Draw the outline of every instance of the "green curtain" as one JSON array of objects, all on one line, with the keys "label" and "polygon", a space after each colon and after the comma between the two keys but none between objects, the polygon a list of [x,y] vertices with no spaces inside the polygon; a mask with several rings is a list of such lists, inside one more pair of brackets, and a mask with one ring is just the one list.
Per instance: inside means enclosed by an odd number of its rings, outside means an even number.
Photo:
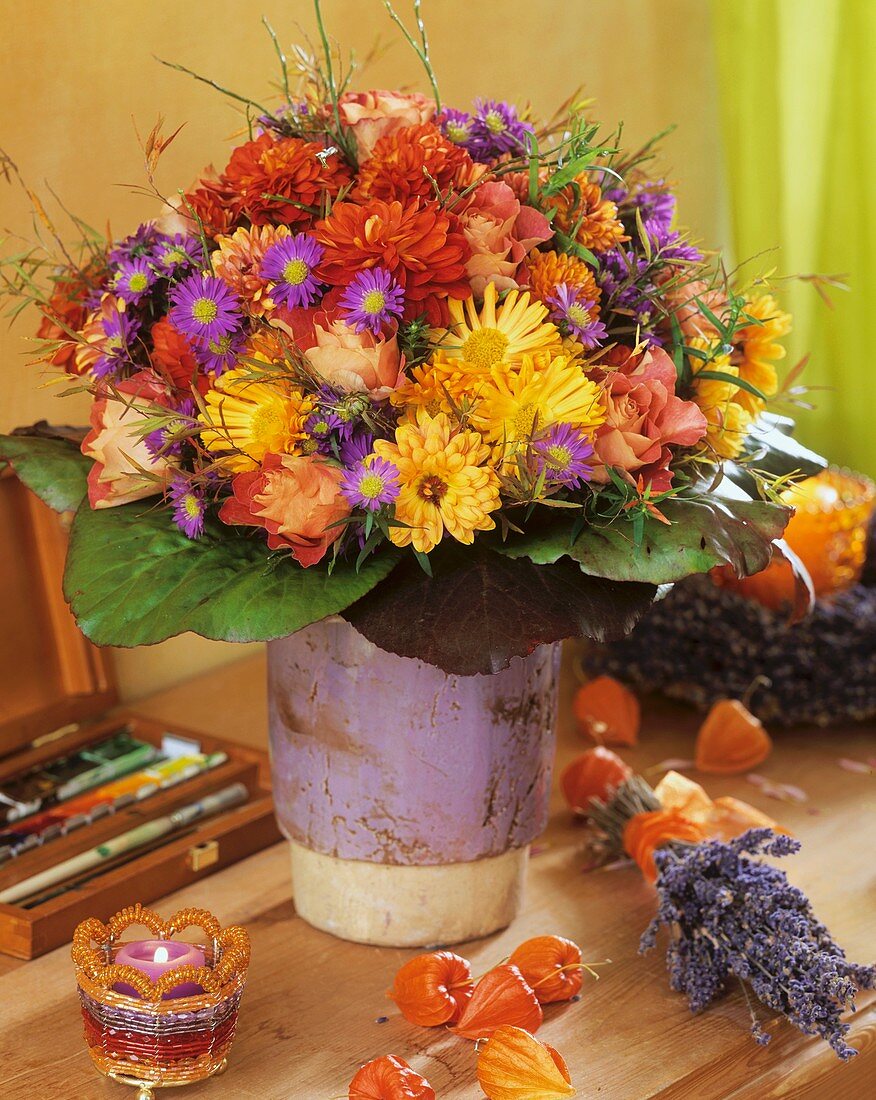
[{"label": "green curtain", "polygon": [[732,250],[737,262],[755,256],[742,273],[754,275],[776,267],[776,275],[801,274],[842,275],[850,290],[831,292],[834,308],[827,309],[810,283],[776,283],[783,304],[794,313],[794,331],[788,343],[788,365],[811,356],[800,381],[814,389],[810,396],[817,409],[798,414],[800,439],[838,463],[876,476],[876,358],[873,338],[876,303],[876,0],[711,0],[733,238]]}]

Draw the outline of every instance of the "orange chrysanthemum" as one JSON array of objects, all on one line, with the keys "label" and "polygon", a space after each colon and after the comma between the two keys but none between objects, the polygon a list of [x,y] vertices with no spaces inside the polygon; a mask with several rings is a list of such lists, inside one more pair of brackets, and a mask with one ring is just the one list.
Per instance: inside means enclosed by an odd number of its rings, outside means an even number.
[{"label": "orange chrysanthemum", "polygon": [[176,329],[165,316],[155,323],[151,329],[153,346],[151,361],[154,371],[178,392],[190,394],[193,381],[203,393],[209,386],[209,379],[199,372],[199,366],[188,338]]},{"label": "orange chrysanthemum", "polygon": [[585,298],[595,303],[589,312],[593,319],[598,318],[601,289],[597,284],[592,271],[583,260],[568,254],[547,251],[532,253],[527,261],[529,276],[528,285],[534,297],[544,303],[554,293],[557,286],[562,283],[582,291]]},{"label": "orange chrysanthemum", "polygon": [[182,212],[193,214],[209,237],[214,237],[232,232],[240,220],[242,209],[241,198],[228,184],[224,179],[206,178],[200,180],[198,186],[184,197]]},{"label": "orange chrysanthemum", "polygon": [[413,197],[434,200],[436,183],[442,194],[449,188],[458,189],[476,178],[475,166],[468,153],[460,146],[453,144],[430,122],[392,131],[378,140],[370,157],[360,165],[357,193],[358,197],[405,201]]},{"label": "orange chrysanthemum", "polygon": [[61,368],[68,373],[74,374],[79,373],[76,363],[76,355],[78,344],[71,334],[82,328],[88,316],[85,300],[89,293],[105,276],[105,267],[102,261],[94,261],[81,271],[77,271],[56,280],[37,332],[37,337],[46,342],[45,354],[40,356],[40,360]]},{"label": "orange chrysanthemum", "polygon": [[447,298],[466,299],[472,295],[464,267],[471,253],[455,216],[433,203],[425,205],[416,199],[405,202],[370,199],[362,205],[349,202],[337,202],[327,218],[317,223],[314,236],[326,248],[318,273],[321,279],[335,286],[348,285],[352,273],[378,266],[387,268],[405,291],[405,319],[411,319],[425,313],[431,326],[446,325],[449,319]]},{"label": "orange chrysanthemum", "polygon": [[315,216],[310,208],[321,210],[326,196],[334,199],[342,187],[350,183],[351,175],[347,164],[335,153],[318,158],[325,148],[320,144],[293,137],[275,139],[271,134],[265,133],[234,150],[224,174],[225,181],[240,197],[243,210],[254,225],[279,224],[301,228],[310,224]]},{"label": "orange chrysanthemum", "polygon": [[211,258],[215,274],[220,277],[242,298],[251,314],[258,317],[268,314],[274,309],[274,303],[269,295],[266,281],[258,274],[266,251],[290,232],[286,225],[254,226],[250,229],[239,228],[230,236],[220,235],[217,239],[218,250],[212,254]]},{"label": "orange chrysanthemum", "polygon": [[606,252],[628,238],[618,217],[616,204],[604,198],[598,184],[589,181],[585,174],[577,176],[574,182],[551,197],[550,201],[555,208],[554,224],[564,232],[573,236],[577,242],[594,252]]}]

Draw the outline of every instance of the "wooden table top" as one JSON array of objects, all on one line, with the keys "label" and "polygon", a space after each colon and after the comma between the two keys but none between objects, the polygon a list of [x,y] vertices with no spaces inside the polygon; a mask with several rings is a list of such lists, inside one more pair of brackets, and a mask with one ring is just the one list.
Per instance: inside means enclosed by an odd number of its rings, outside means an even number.
[{"label": "wooden table top", "polygon": [[[700,1017],[691,1017],[683,998],[669,990],[661,949],[638,958],[637,941],[654,910],[655,896],[635,868],[584,873],[581,828],[571,823],[556,794],[550,826],[534,850],[524,911],[510,929],[460,948],[480,975],[532,934],[559,933],[579,942],[587,960],[613,959],[598,983],[585,976],[581,1002],[547,1007],[539,1037],[562,1051],[580,1096],[622,1100],[690,1100],[865,1097],[876,1066],[876,997],[862,996],[850,1040],[863,1053],[842,1065],[826,1045],[778,1022],[769,1048],[759,1048],[749,1035],[747,1009],[738,990]],[[440,1100],[481,1096],[474,1074],[475,1047],[441,1029],[420,1029],[407,1024],[383,996],[396,969],[415,952],[349,944],[312,929],[295,915],[285,845],[280,844],[156,904],[166,914],[186,905],[206,905],[225,923],[244,923],[252,936],[253,958],[228,1072],[221,1078],[189,1087],[183,1096],[264,1100],[324,1100],[346,1097],[348,1083],[360,1063],[385,1053],[401,1056],[430,1080]],[[864,962],[871,957],[876,871],[872,853],[873,777],[841,770],[836,758],[873,755],[873,726],[842,730],[775,732],[776,749],[759,771],[809,792],[805,806],[771,801],[741,777],[706,779],[709,793],[741,796],[779,819],[804,842],[804,850],[785,865],[851,958]],[[109,1100],[126,1095],[121,1086],[98,1077],[85,1050],[68,948],[29,962],[0,961],[0,1095],[6,1100]],[[142,713],[255,745],[264,745],[267,725],[263,658],[249,658],[134,706]],[[642,743],[624,756],[639,771],[667,757],[690,756],[697,716],[684,707],[647,701]],[[565,667],[558,765],[585,747],[570,728],[569,701],[575,683]]]}]

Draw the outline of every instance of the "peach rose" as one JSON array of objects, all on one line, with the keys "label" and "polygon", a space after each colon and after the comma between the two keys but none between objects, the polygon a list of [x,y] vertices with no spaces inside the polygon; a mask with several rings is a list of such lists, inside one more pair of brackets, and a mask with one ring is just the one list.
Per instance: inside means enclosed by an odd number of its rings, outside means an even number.
[{"label": "peach rose", "polygon": [[361,163],[370,156],[378,140],[385,135],[400,129],[431,121],[435,114],[436,106],[433,100],[419,93],[406,94],[398,91],[373,90],[366,92],[348,92],[341,96],[338,104],[342,121],[351,129],[356,140],[358,158]]},{"label": "peach rose", "polygon": [[465,266],[473,292],[481,296],[487,283],[493,282],[499,290],[515,289],[519,285],[515,277],[521,264],[535,246],[549,239],[553,233],[547,218],[534,208],[522,205],[506,182],[489,182],[481,185],[474,190],[460,221],[465,238],[473,253]]},{"label": "peach rose", "polygon": [[[715,328],[700,308],[700,303],[704,304],[719,320],[727,305],[726,294],[718,288],[711,287],[703,280],[693,280],[682,285],[673,286],[664,293],[663,300],[664,307],[670,315],[675,316],[686,342],[696,337],[704,337],[710,339],[717,335]],[[666,333],[670,332],[671,326],[667,319],[664,326]]]},{"label": "peach rose", "polygon": [[359,333],[333,313],[323,311],[316,314],[313,319],[316,344],[304,353],[313,369],[332,386],[344,392],[366,392],[376,400],[385,398],[404,381],[403,362],[395,333],[388,338],[376,336],[369,331]]},{"label": "peach rose", "polygon": [[166,458],[153,458],[141,436],[144,422],[152,412],[170,408],[169,392],[158,376],[148,370],[143,370],[114,387],[123,397],[117,397],[108,390],[96,399],[91,408],[91,430],[82,442],[82,453],[95,461],[88,475],[88,497],[92,509],[114,507],[164,492],[173,468]]},{"label": "peach rose", "polygon": [[263,527],[268,532],[268,547],[274,550],[291,549],[293,557],[306,568],[320,561],[334,541],[342,534],[343,526],[331,526],[348,515],[351,509],[339,490],[344,471],[315,456],[297,456],[268,454],[259,470],[236,475],[232,484],[233,497],[226,500],[220,509],[219,517],[224,523]]},{"label": "peach rose", "polygon": [[675,396],[676,370],[670,357],[659,348],[652,348],[638,355],[618,346],[609,357],[609,365],[616,367],[607,374],[603,399],[606,409],[606,421],[598,428],[594,441],[595,456],[599,464],[594,467],[592,479],[603,483],[609,480],[606,467],[610,466],[651,484],[653,491],[662,492],[670,487],[673,476],[668,466],[672,456],[670,445],[692,446],[705,436],[707,423],[702,411],[692,401],[685,401]]}]

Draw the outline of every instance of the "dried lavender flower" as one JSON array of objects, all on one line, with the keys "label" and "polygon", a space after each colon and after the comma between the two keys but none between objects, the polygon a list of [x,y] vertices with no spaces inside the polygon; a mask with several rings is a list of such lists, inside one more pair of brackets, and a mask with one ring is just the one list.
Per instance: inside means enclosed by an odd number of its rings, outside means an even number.
[{"label": "dried lavender flower", "polygon": [[[661,925],[673,934],[666,955],[672,988],[687,995],[692,1012],[703,1010],[723,993],[731,976],[738,978],[767,1008],[780,1013],[804,1033],[823,1037],[843,1060],[857,1053],[843,1039],[850,1027],[840,1019],[844,1010],[853,1010],[856,990],[876,986],[876,969],[852,964],[815,916],[806,895],[789,883],[785,872],[746,855],[784,856],[800,849],[799,841],[764,828],[750,830],[730,842],[710,841],[693,846],[671,846],[655,853],[659,910],[641,939],[640,954],[652,948]],[[752,1013],[752,1033],[761,1045],[770,1041]]]}]

